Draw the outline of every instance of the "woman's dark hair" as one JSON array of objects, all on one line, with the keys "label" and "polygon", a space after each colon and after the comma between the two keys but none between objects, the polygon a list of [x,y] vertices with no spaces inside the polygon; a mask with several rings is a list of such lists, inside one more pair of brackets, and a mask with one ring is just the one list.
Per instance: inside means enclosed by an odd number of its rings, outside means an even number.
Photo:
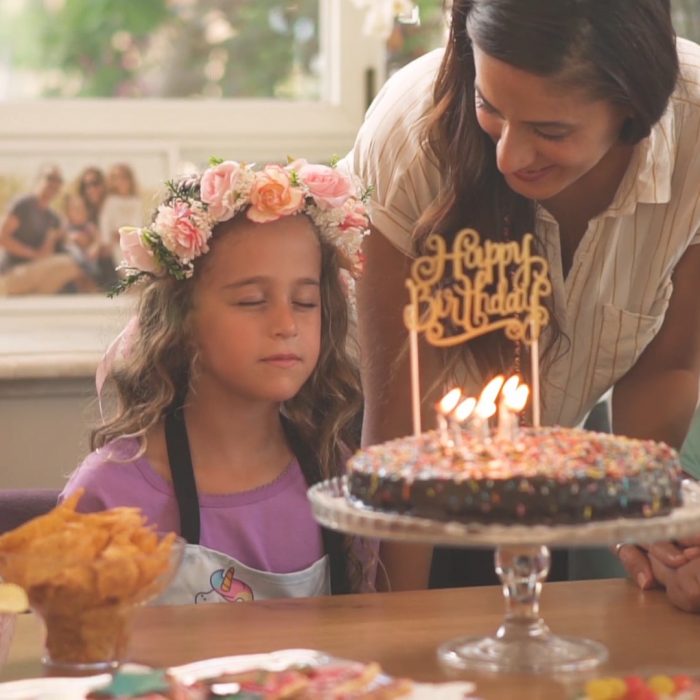
[{"label": "woman's dark hair", "polygon": [[[526,232],[534,232],[534,203],[510,190],[497,168],[494,142],[479,127],[476,116],[474,94],[475,68],[472,43],[489,56],[536,75],[551,78],[566,88],[585,90],[592,99],[608,100],[631,114],[621,129],[620,141],[633,145],[646,136],[663,113],[677,81],[678,63],[669,0],[453,0],[449,40],[434,89],[434,105],[426,120],[426,146],[441,165],[444,185],[435,203],[421,218],[416,229],[416,247],[420,252],[427,236],[433,232],[443,235],[450,244],[456,232],[468,226],[477,229],[484,238],[499,241],[507,235],[519,241]],[[507,369],[512,361],[512,343],[501,334],[488,334],[469,343],[469,348],[484,373]],[[548,349],[553,347],[560,333],[554,323]],[[507,220],[509,233],[504,233]]]}]

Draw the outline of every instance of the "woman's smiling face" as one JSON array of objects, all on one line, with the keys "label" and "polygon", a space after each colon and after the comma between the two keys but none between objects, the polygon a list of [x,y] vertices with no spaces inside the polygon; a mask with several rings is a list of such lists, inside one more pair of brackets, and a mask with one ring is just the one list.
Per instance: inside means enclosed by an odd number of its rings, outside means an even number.
[{"label": "woman's smiling face", "polygon": [[544,201],[556,196],[595,168],[619,141],[619,133],[628,114],[605,100],[594,100],[582,90],[562,88],[555,80],[523,71],[490,56],[474,45],[475,73],[475,104],[478,123],[496,144],[497,166],[512,190],[528,198]]}]

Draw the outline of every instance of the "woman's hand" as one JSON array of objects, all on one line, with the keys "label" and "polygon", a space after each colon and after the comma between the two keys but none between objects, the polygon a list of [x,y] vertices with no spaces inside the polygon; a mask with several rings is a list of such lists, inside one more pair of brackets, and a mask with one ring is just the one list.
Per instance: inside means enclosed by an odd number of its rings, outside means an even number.
[{"label": "woman's hand", "polygon": [[627,572],[642,590],[646,590],[660,583],[663,585],[656,574],[653,562],[661,566],[666,570],[678,569],[692,561],[700,558],[700,535],[673,541],[655,543],[648,547],[631,544],[624,544],[616,546],[616,554]]},{"label": "woman's hand", "polygon": [[675,569],[700,555],[700,535],[667,542],[658,542],[651,545],[648,549],[649,554],[657,559],[665,565]]},{"label": "woman's hand", "polygon": [[700,560],[697,556],[675,568],[668,566],[650,552],[649,559],[650,566],[656,580],[665,588],[669,600],[677,607],[688,612],[700,613]]},{"label": "woman's hand", "polygon": [[694,559],[700,557],[700,535],[696,535],[696,536],[680,539],[676,541],[684,548],[684,553],[687,559]]},{"label": "woman's hand", "polygon": [[641,547],[633,544],[622,544],[616,546],[615,553],[629,576],[643,591],[651,588],[659,583],[655,577],[647,551]]}]

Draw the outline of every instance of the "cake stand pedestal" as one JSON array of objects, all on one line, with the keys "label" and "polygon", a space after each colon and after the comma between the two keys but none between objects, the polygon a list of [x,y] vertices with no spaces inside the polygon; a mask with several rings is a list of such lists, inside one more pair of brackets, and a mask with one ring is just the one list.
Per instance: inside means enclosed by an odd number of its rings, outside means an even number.
[{"label": "cake stand pedestal", "polygon": [[549,629],[540,614],[540,592],[549,571],[550,559],[549,547],[542,545],[497,547],[495,551],[495,569],[501,581],[506,605],[505,619],[493,636],[458,638],[445,643],[438,648],[438,656],[443,664],[453,668],[495,671],[543,673],[577,671],[593,668],[607,659],[607,649],[601,644],[591,640],[556,636]]},{"label": "cake stand pedestal", "polygon": [[550,567],[550,546],[604,546],[622,542],[640,543],[679,538],[700,531],[700,487],[695,483],[683,482],[684,505],[668,515],[649,519],[626,518],[571,525],[483,525],[476,523],[444,522],[404,515],[379,512],[363,506],[349,498],[346,492],[345,478],[318,483],[308,491],[314,515],[320,524],[330,528],[365,537],[449,546],[495,547],[495,567],[502,584],[506,610],[505,619],[493,636],[465,637],[446,642],[438,648],[438,658],[447,668],[496,672],[564,673],[591,669],[607,659],[607,651],[603,645],[591,640],[556,636],[551,632],[540,614],[540,593]]}]

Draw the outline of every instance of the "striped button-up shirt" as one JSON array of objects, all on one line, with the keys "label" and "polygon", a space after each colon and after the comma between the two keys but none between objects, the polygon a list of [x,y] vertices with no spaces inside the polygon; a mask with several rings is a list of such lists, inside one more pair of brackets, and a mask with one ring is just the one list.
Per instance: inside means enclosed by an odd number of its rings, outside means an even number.
[{"label": "striped button-up shirt", "polygon": [[[700,46],[678,39],[681,76],[665,113],[648,138],[636,145],[629,167],[609,208],[590,221],[576,251],[569,274],[563,275],[558,224],[544,208],[537,206],[536,235],[544,244],[549,262],[557,321],[566,339],[551,361],[542,363],[542,424],[577,425],[605,392],[632,367],[661,326],[672,291],[672,271],[688,246],[700,242]],[[440,166],[420,147],[423,136],[422,120],[432,102],[432,87],[443,53],[435,51],[411,63],[387,82],[368,112],[353,149],[345,161],[365,182],[373,184],[372,222],[396,247],[410,255],[412,231],[418,218],[437,196],[441,182]],[[484,382],[467,359],[462,380],[467,390],[474,394]]]}]

